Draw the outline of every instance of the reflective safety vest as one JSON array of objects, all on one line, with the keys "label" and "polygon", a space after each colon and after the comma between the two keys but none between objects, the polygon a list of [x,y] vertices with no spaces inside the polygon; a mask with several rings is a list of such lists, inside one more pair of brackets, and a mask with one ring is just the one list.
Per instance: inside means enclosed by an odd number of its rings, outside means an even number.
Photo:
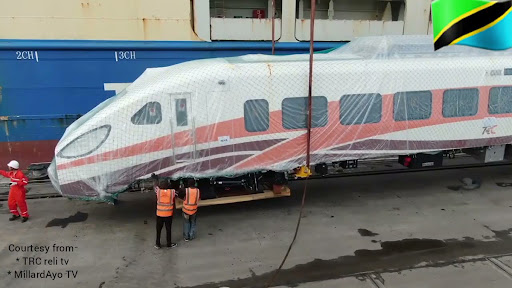
[{"label": "reflective safety vest", "polygon": [[168,217],[173,216],[173,212],[175,200],[175,190],[171,189],[164,190],[160,189],[159,188],[156,192],[157,196],[157,213],[156,211],[157,216],[164,217]]},{"label": "reflective safety vest", "polygon": [[197,188],[187,188],[186,191],[186,196],[183,203],[182,211],[187,214],[189,215],[193,215],[197,212],[198,204],[200,197],[199,189]]}]

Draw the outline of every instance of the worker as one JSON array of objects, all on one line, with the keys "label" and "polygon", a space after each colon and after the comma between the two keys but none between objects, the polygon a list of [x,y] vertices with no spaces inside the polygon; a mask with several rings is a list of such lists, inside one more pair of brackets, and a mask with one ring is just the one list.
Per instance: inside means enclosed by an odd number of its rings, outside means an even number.
[{"label": "worker", "polygon": [[176,191],[173,189],[169,189],[169,186],[167,180],[161,179],[160,180],[156,180],[155,191],[157,198],[157,208],[156,213],[157,217],[156,222],[156,243],[155,248],[160,249],[161,247],[160,239],[161,237],[161,233],[164,223],[166,228],[166,232],[167,248],[173,248],[177,246],[177,243],[172,243],[171,238],[171,231],[173,216],[175,208],[175,203]]},{"label": "worker", "polygon": [[21,212],[22,222],[26,222],[29,217],[28,210],[26,202],[26,191],[25,187],[28,183],[28,179],[19,168],[19,164],[16,160],[12,160],[7,164],[9,171],[0,171],[0,175],[10,179],[10,189],[8,199],[8,204],[10,211],[13,215],[9,219],[9,221],[13,221],[19,218],[20,216],[18,209],[18,207]]},{"label": "worker", "polygon": [[183,225],[183,237],[186,242],[195,238],[196,234],[196,225],[197,213],[198,205],[200,197],[200,190],[196,187],[194,179],[188,179],[188,188],[179,190],[179,196],[183,201],[182,213],[184,218]]}]

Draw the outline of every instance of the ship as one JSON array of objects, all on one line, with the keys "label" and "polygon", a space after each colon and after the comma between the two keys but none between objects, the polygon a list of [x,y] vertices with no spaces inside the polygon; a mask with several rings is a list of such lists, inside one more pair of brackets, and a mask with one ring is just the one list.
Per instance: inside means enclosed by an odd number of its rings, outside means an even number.
[{"label": "ship", "polygon": [[[306,0],[72,0],[65,1],[53,0],[42,1],[30,0],[26,1],[2,1],[0,8],[0,164],[16,158],[24,169],[35,163],[48,163],[53,159],[56,145],[68,126],[99,104],[121,92],[148,68],[163,67],[198,59],[239,56],[250,54],[271,54],[282,55],[310,53],[310,18],[311,2]],[[337,48],[358,37],[388,35],[432,35],[431,0],[316,0],[314,35],[314,51],[319,53]]]}]

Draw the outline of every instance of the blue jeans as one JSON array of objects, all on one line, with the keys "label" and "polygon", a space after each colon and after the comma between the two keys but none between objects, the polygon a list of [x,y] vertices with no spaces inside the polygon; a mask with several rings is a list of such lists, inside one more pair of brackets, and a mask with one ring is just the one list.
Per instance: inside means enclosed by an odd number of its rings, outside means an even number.
[{"label": "blue jeans", "polygon": [[196,235],[196,225],[197,213],[193,215],[190,215],[183,213],[183,218],[184,216],[183,223],[183,237],[190,240],[194,239]]}]

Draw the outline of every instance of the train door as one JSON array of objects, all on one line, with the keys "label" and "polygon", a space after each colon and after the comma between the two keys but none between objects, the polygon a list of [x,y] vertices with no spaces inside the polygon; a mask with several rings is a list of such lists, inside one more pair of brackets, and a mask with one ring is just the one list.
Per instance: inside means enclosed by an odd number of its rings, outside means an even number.
[{"label": "train door", "polygon": [[194,162],[196,158],[196,146],[195,123],[195,117],[193,117],[191,98],[191,93],[174,93],[170,95],[171,124],[172,142],[174,153],[174,159],[176,164],[191,162]]}]

